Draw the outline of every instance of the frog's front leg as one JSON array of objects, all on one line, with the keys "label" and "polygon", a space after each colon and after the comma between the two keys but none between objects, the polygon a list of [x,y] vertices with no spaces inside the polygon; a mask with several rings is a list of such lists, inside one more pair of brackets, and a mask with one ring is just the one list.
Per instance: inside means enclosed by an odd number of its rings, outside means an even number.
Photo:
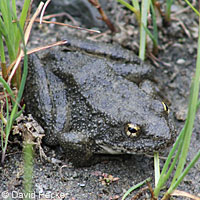
[{"label": "frog's front leg", "polygon": [[83,166],[90,166],[93,160],[93,154],[92,147],[94,144],[94,142],[83,133],[79,132],[66,132],[64,133],[60,133],[59,136],[59,142],[63,149],[65,153],[67,158],[73,163],[73,165],[78,167]]}]

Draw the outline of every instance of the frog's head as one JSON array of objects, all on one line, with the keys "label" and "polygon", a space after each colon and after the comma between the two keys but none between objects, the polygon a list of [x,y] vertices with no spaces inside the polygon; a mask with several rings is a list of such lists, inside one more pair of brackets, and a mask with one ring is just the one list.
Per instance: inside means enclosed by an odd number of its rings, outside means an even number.
[{"label": "frog's head", "polygon": [[[146,103],[145,98],[144,101],[139,103],[137,108],[134,107],[135,103],[131,105],[131,103],[127,104],[124,106],[122,105],[118,110],[115,110],[116,115],[111,116],[112,120],[110,122],[111,126],[105,130],[104,138],[96,141],[101,149],[101,153],[118,154],[122,154],[126,153],[130,154],[139,153],[144,153],[155,152],[165,148],[173,143],[175,137],[175,133],[173,124],[171,118],[171,112],[169,115],[169,111],[167,105],[157,100],[151,99],[150,103],[145,105],[142,103]],[[131,110],[131,106],[132,107],[136,108]]]}]

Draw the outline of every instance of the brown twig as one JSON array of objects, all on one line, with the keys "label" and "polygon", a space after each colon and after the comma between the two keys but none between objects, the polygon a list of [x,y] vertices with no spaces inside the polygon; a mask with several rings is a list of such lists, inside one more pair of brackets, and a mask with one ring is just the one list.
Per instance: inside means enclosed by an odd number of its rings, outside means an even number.
[{"label": "brown twig", "polygon": [[96,7],[100,14],[102,18],[100,19],[103,21],[107,24],[108,28],[113,32],[116,32],[116,30],[114,26],[108,18],[104,11],[103,10],[98,0],[87,0],[95,7]]},{"label": "brown twig", "polygon": [[[59,22],[55,22],[51,21],[42,20],[42,23],[53,24],[64,26],[68,26],[68,27],[77,29],[82,30],[89,31],[87,32],[94,33],[100,33],[100,31],[88,29],[80,27],[67,24]],[[40,20],[38,19],[34,20],[37,22],[40,22]]]},{"label": "brown twig", "polygon": [[43,20],[47,20],[55,17],[60,17],[65,16],[70,20],[71,20],[74,25],[78,24],[77,23],[77,21],[69,14],[65,12],[61,12],[63,13],[57,13],[43,16]]},{"label": "brown twig", "polygon": [[151,199],[153,200],[157,200],[157,199],[154,195],[154,193],[153,188],[152,188],[150,183],[147,181],[147,183],[149,190],[151,194]]},{"label": "brown twig", "polygon": [[65,40],[61,40],[63,41],[59,41],[45,46],[35,48],[27,52],[28,55],[39,51],[42,50],[43,50],[56,46],[67,44],[67,41]]}]

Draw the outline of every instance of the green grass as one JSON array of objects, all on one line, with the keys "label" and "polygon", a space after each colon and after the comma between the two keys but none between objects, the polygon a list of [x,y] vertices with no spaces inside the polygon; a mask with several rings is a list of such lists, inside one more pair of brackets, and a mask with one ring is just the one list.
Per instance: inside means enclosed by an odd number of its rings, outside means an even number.
[{"label": "green grass", "polygon": [[24,142],[23,152],[24,158],[24,178],[23,176],[24,183],[23,181],[24,189],[24,193],[28,195],[26,195],[27,197],[23,199],[25,200],[29,200],[31,196],[31,193],[33,193],[33,185],[32,181],[33,173],[33,165],[34,159],[33,142],[28,140]]},{"label": "green grass", "polygon": [[128,195],[133,191],[137,189],[148,182],[152,181],[151,180],[151,178],[147,178],[147,179],[137,184],[132,187],[123,195],[122,200],[125,200]]},{"label": "green grass", "polygon": [[[19,111],[19,107],[23,92],[25,84],[27,73],[27,67],[28,69],[26,50],[24,40],[23,28],[25,23],[26,18],[26,14],[30,3],[30,1],[25,1],[25,2],[19,22],[16,15],[16,5],[14,0],[12,2],[5,0],[0,0],[0,10],[2,14],[2,17],[0,17],[0,50],[1,60],[2,72],[4,71],[3,77],[0,75],[0,81],[4,87],[4,91],[6,107],[6,113],[4,114],[3,106],[4,102],[2,102],[1,107],[1,111],[0,115],[1,121],[1,136],[2,154],[2,158],[1,162],[4,162],[8,141],[9,136],[14,122],[17,117],[21,114],[24,109],[24,105]],[[17,70],[16,73],[18,78],[15,78],[14,85],[18,86],[17,96],[15,96],[10,85],[6,81],[9,75],[6,67],[14,61],[17,57],[18,53],[20,49],[21,40],[23,44],[23,50],[25,55],[24,58],[24,65],[23,74],[19,73],[22,70]],[[5,49],[3,41],[5,41],[6,46],[8,50],[9,60],[6,61],[5,54]],[[9,104],[9,99],[11,99],[11,107]],[[12,108],[10,112],[10,107]]]},{"label": "green grass", "polygon": [[[184,168],[189,149],[190,142],[191,140],[194,123],[195,117],[200,104],[200,102],[198,99],[199,92],[200,78],[200,18],[199,21],[199,28],[198,47],[197,58],[196,67],[196,71],[194,77],[192,81],[190,93],[190,98],[188,108],[187,119],[183,128],[176,141],[176,142],[171,150],[171,151],[163,168],[160,179],[154,191],[156,198],[159,194],[159,192],[170,176],[174,169],[176,173],[173,175],[173,179],[169,188],[165,194],[163,198],[163,200],[167,198],[173,191],[173,190],[177,188],[180,183],[187,174],[190,168],[194,166],[195,162],[200,158],[200,149],[197,153],[193,159],[187,166],[188,167]],[[172,162],[170,166],[170,164],[171,160]],[[170,169],[167,171],[168,167]],[[176,170],[175,170],[175,166],[176,166]]]},{"label": "green grass", "polygon": [[[16,4],[15,0],[12,0],[12,2],[8,0],[1,0],[0,3],[0,10],[2,14],[2,16],[0,19],[0,48],[1,62],[4,63],[0,65],[3,67],[2,72],[4,72],[3,74],[3,78],[6,79],[9,74],[5,72],[7,72],[6,65],[8,66],[10,64],[15,60],[19,51],[19,47],[21,40],[21,35],[20,30],[18,27],[17,23],[14,23],[14,21],[19,19],[15,18],[17,16],[16,9]],[[29,7],[30,3],[30,0],[26,0],[23,7],[19,21],[19,25],[23,31],[24,28],[25,22]],[[19,90],[21,79],[21,70],[20,65],[17,69],[15,74],[12,80],[12,85],[16,86]],[[4,46],[3,41],[5,41],[6,46],[8,50],[9,59],[10,60],[6,62],[4,51]]]},{"label": "green grass", "polygon": [[173,2],[173,0],[166,0],[166,7],[165,16],[165,20],[169,25],[171,20],[170,14],[171,16],[171,6]]},{"label": "green grass", "polygon": [[147,22],[147,18],[150,6],[150,0],[142,0],[142,4],[140,8],[139,3],[140,2],[136,0],[136,1],[133,0],[132,3],[134,5],[132,5],[128,3],[124,0],[116,0],[120,3],[132,11],[136,16],[136,18],[140,28],[140,41],[139,56],[141,60],[145,60],[146,42],[146,38]]},{"label": "green grass", "polygon": [[150,0],[142,0],[141,9],[141,16],[140,33],[140,44],[139,53],[139,57],[141,60],[145,60],[146,44],[146,32],[145,28],[147,28],[147,19],[149,11],[150,5]]},{"label": "green grass", "polygon": [[[156,56],[158,53],[158,32],[157,23],[156,21],[159,16],[160,15],[156,15],[156,13],[160,13],[161,17],[163,14],[160,10],[156,0],[142,0],[140,6],[140,2],[137,0],[132,0],[132,5],[125,0],[116,0],[134,13],[139,26],[140,32],[140,39],[139,56],[141,60],[145,60],[146,42],[146,35],[148,35],[152,41],[153,43],[153,52]],[[168,22],[165,24],[170,24],[171,18],[171,6],[173,2],[173,0],[167,0],[166,3],[166,8],[164,18],[165,22]],[[153,34],[148,28],[147,20],[148,18],[148,14],[152,15],[151,16],[153,27]]]},{"label": "green grass", "polygon": [[[3,76],[0,76],[0,81],[3,85],[4,88],[3,93],[5,98],[1,100],[1,109],[0,113],[1,129],[1,140],[2,154],[1,163],[3,164],[5,159],[8,142],[9,137],[12,130],[12,127],[16,119],[20,116],[26,106],[24,105],[20,108],[20,104],[25,85],[28,69],[28,60],[26,47],[25,43],[24,32],[24,26],[28,10],[30,5],[30,1],[28,0],[25,1],[19,22],[16,15],[16,7],[15,0],[10,1],[4,0],[0,0],[0,11],[2,15],[0,18],[0,50],[2,73]],[[31,162],[33,159],[32,145],[26,143],[24,146],[24,191],[26,194],[32,192],[32,187],[31,183],[32,179],[32,170],[33,165]],[[10,75],[7,67],[17,59],[18,51],[19,53],[22,47],[24,55],[23,68],[23,72],[21,75],[21,70],[19,65],[12,80],[11,86],[7,81]],[[6,59],[4,51],[7,47],[9,58],[7,61]],[[17,94],[15,95],[12,89],[13,85],[17,87]],[[4,104],[5,106],[6,109],[4,109]],[[4,46],[4,41],[6,46]]]},{"label": "green grass", "polygon": [[[175,190],[183,179],[187,174],[188,172],[200,158],[200,149],[189,164],[185,167],[191,139],[196,113],[200,105],[200,101],[198,98],[199,94],[200,80],[200,16],[199,18],[199,24],[198,31],[199,33],[198,38],[197,57],[195,74],[192,81],[191,85],[189,102],[188,105],[188,109],[187,118],[185,124],[176,141],[173,147],[170,152],[168,157],[163,168],[160,178],[156,187],[154,191],[155,196],[158,197],[160,191],[172,174],[173,171],[175,171],[172,181],[170,185],[170,186],[162,199],[163,200],[167,199],[171,193]],[[176,166],[176,171],[175,169]]]}]

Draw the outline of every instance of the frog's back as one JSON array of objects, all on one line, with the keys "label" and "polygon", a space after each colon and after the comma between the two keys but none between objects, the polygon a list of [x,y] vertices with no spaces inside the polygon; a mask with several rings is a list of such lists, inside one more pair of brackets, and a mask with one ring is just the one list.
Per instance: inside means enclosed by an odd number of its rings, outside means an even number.
[{"label": "frog's back", "polygon": [[[52,63],[52,70],[59,78],[63,79],[70,90],[76,93],[79,93],[92,108],[93,109],[110,116],[117,121],[132,120],[133,116],[138,123],[142,120],[142,121],[155,120],[159,120],[159,116],[160,116],[163,109],[162,103],[146,94],[143,90],[138,87],[138,85],[128,80],[117,74],[114,70],[115,66],[114,65],[118,66],[120,62],[110,62],[106,59],[102,57],[97,58],[86,55],[80,52],[68,52],[60,56],[61,57],[59,66]],[[159,108],[158,113],[155,109],[157,104]],[[75,89],[71,90],[72,86]],[[149,118],[150,115],[153,118]]]}]

